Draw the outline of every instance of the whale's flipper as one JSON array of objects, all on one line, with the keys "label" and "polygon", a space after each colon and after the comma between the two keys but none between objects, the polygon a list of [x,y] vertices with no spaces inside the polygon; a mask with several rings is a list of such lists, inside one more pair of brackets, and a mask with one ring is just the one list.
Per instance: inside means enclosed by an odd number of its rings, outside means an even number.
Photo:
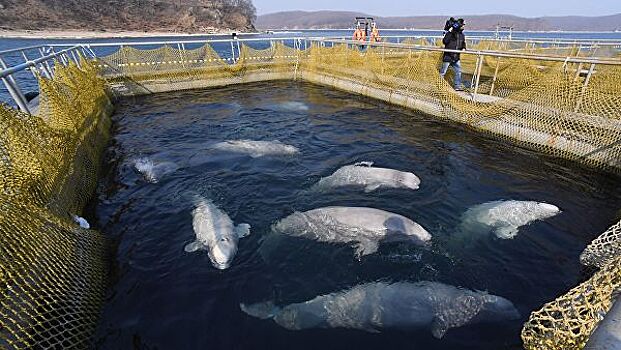
[{"label": "whale's flipper", "polygon": [[361,161],[363,162],[358,162],[353,165],[356,166],[363,166],[370,167],[375,163],[371,161]]},{"label": "whale's flipper", "polygon": [[494,232],[496,236],[497,237],[501,239],[511,239],[517,236],[518,232],[518,227],[512,226],[504,226],[496,229]]},{"label": "whale's flipper", "polygon": [[359,259],[363,256],[375,253],[378,249],[378,242],[366,239],[358,242],[355,247],[356,247],[355,256]]},{"label": "whale's flipper", "polygon": [[265,302],[248,305],[241,303],[240,307],[243,312],[251,316],[262,319],[269,319],[273,317],[280,312],[280,308],[279,308],[271,301],[267,301],[269,302]]},{"label": "whale's flipper", "polygon": [[458,297],[436,316],[433,321],[431,327],[432,334],[439,339],[451,328],[457,328],[469,324],[480,311],[483,303],[478,299],[471,295],[463,295]]},{"label": "whale's flipper", "polygon": [[184,250],[189,253],[191,253],[200,250],[203,246],[199,241],[195,241],[188,244],[184,247]]},{"label": "whale's flipper", "polygon": [[449,328],[449,326],[447,322],[441,317],[434,317],[434,318],[431,325],[431,330],[432,334],[435,338],[440,339],[445,335]]},{"label": "whale's flipper", "polygon": [[382,184],[376,183],[374,184],[370,184],[366,186],[364,190],[366,194],[374,191],[378,189],[381,185]]},{"label": "whale's flipper", "polygon": [[239,238],[242,238],[247,236],[250,235],[250,230],[251,226],[249,224],[245,223],[241,223],[235,227],[235,232]]}]

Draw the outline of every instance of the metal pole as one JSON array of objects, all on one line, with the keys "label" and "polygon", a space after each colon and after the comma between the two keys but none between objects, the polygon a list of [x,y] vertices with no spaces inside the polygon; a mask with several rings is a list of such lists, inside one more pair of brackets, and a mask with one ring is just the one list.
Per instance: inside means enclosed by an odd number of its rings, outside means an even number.
[{"label": "metal pole", "polygon": [[595,68],[595,64],[593,62],[590,67],[584,83],[574,110],[574,113],[578,113],[579,108],[580,109],[583,98],[590,80]]},{"label": "metal pole", "polygon": [[184,62],[185,59],[183,54],[183,50],[181,45],[183,44],[179,43],[177,44],[180,60],[180,61],[182,68],[186,68]]},{"label": "metal pole", "polygon": [[480,81],[480,77],[483,63],[483,56],[479,56],[479,61],[478,68],[476,74],[476,78],[474,94],[474,99],[476,103],[476,97],[478,90]]},{"label": "metal pole", "polygon": [[480,60],[481,56],[477,56],[477,61],[476,59],[475,67],[472,73],[471,83],[471,87],[475,85],[476,75],[477,70],[478,72],[479,63],[480,65]]},{"label": "metal pole", "polygon": [[[54,74],[52,74],[52,68],[51,70],[50,65],[46,60],[43,67],[46,75],[46,78],[51,79],[54,77]],[[41,55],[41,57],[45,57],[45,53],[43,50],[43,48],[39,48],[39,52]]]},{"label": "metal pole", "polygon": [[80,67],[81,69],[81,65],[79,61],[78,55],[76,55],[76,51],[74,50],[73,50],[70,52],[72,57],[73,57],[74,61],[79,69]]},{"label": "metal pole", "polygon": [[[23,94],[19,88],[19,87],[13,78],[11,74],[6,77],[3,77],[2,80],[9,93],[18,106],[22,111],[30,114],[31,113],[27,105],[27,101]],[[5,63],[0,57],[0,65],[4,71],[7,67]]]},{"label": "metal pole", "polygon": [[88,52],[90,52],[90,53],[93,58],[97,58],[97,56],[90,46],[90,45],[86,47]]},{"label": "metal pole", "polygon": [[233,63],[235,63],[235,55],[233,42],[231,41],[230,43],[231,47],[232,59]]},{"label": "metal pole", "polygon": [[574,77],[574,81],[575,83],[578,79],[582,70],[583,63],[581,62],[580,62],[576,70],[576,72]]},{"label": "metal pole", "polygon": [[[47,61],[43,62],[45,63],[42,63],[43,70],[46,77],[46,78],[51,79],[53,78],[50,67]],[[42,48],[39,48],[39,50],[41,57],[45,57],[45,54]]]},{"label": "metal pole", "polygon": [[497,58],[497,63],[494,74],[491,86],[489,95],[492,96],[493,96],[493,94],[495,86],[495,82],[496,82],[499,69],[500,62],[500,58]]},{"label": "metal pole", "polygon": [[235,39],[237,46],[238,54],[238,58],[241,58],[241,52],[239,40],[238,40],[236,36]]},{"label": "metal pole", "polygon": [[16,103],[21,111],[31,114],[26,102],[20,98],[18,91],[16,87],[12,85],[9,78],[2,78],[2,81],[9,92],[13,99]]},{"label": "metal pole", "polygon": [[[27,56],[24,50],[22,50],[20,51],[23,57],[26,62],[30,62],[30,60]],[[35,79],[38,79],[38,77],[36,73],[31,68],[29,69]]]}]

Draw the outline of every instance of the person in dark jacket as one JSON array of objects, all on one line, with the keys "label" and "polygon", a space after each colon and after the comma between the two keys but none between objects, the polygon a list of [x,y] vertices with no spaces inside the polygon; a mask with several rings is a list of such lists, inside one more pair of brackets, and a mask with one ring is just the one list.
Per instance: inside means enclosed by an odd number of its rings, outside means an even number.
[{"label": "person in dark jacket", "polygon": [[[446,49],[455,50],[465,50],[466,48],[465,36],[463,32],[465,25],[464,20],[460,18],[456,21],[448,21],[447,24],[448,29],[443,39],[443,43]],[[443,78],[447,72],[449,67],[453,68],[454,76],[454,86],[455,90],[459,91],[463,90],[461,80],[461,72],[460,53],[446,52],[443,55],[443,62],[440,70],[440,74]]]}]

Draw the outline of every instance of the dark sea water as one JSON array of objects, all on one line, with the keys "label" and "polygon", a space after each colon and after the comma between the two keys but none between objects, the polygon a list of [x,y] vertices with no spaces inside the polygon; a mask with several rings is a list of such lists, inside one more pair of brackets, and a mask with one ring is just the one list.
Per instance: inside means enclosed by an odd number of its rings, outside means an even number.
[{"label": "dark sea water", "polygon": [[[114,118],[113,140],[107,151],[106,170],[88,220],[114,241],[114,274],[95,339],[97,349],[459,349],[520,349],[519,331],[530,312],[587,278],[578,261],[579,253],[590,241],[618,219],[621,196],[618,177],[571,165],[413,112],[332,89],[297,82],[276,82],[153,95],[120,100]],[[380,333],[343,329],[286,330],[270,320],[257,319],[244,314],[238,305],[271,300],[280,305],[301,302],[365,282],[432,281],[489,292],[511,300],[523,316],[519,320],[467,326],[449,330],[444,339],[434,339],[428,329],[386,330]],[[351,246],[296,239],[278,239],[275,245],[270,226],[290,213],[332,205],[373,207],[404,215],[424,226],[433,236],[431,249],[402,244],[383,244],[377,253],[355,260]],[[560,215],[522,227],[515,239],[503,240],[486,237],[466,248],[451,241],[467,208],[499,199],[534,200],[555,204],[563,210]],[[236,222],[252,224],[251,235],[240,240],[238,253],[230,269],[218,270],[212,266],[206,252],[185,253],[184,246],[195,239],[192,224],[193,196],[209,198]],[[378,166],[413,172],[422,180],[419,191],[381,190],[369,193],[345,188],[328,194],[306,191],[317,181],[342,166],[362,161],[373,161]],[[211,144],[230,139],[277,140],[299,147],[301,155],[282,158],[253,158],[209,150]],[[131,166],[132,159],[145,156],[176,163],[180,168],[154,184],[145,182]]]}]

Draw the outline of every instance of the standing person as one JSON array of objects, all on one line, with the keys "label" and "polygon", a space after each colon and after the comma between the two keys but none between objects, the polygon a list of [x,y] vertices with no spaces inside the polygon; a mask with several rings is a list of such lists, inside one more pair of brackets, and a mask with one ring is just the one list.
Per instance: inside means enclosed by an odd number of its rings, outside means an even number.
[{"label": "standing person", "polygon": [[353,40],[356,41],[364,42],[366,38],[364,31],[359,24],[353,34]]},{"label": "standing person", "polygon": [[[445,49],[456,50],[465,50],[466,48],[465,36],[463,32],[465,25],[465,21],[461,18],[456,21],[453,21],[447,31],[443,39],[443,44],[445,45]],[[443,63],[439,74],[444,77],[448,70],[449,66],[453,69],[454,75],[454,87],[456,91],[462,91],[463,89],[461,79],[461,72],[460,53],[446,52],[443,55]]]},{"label": "standing person", "polygon": [[375,22],[373,22],[371,26],[372,29],[371,30],[370,42],[380,42],[381,40],[379,33],[379,31]]}]

